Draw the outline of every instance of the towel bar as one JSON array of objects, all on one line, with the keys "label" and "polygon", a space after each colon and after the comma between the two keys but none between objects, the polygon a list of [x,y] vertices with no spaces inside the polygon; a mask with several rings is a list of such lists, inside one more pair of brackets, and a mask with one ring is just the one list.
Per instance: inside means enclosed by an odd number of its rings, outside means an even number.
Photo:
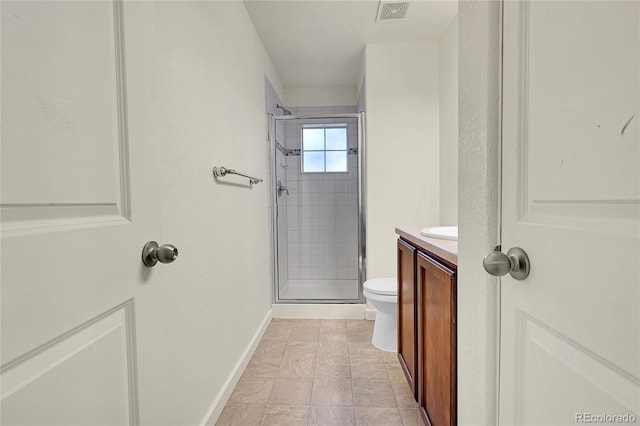
[{"label": "towel bar", "polygon": [[263,179],[255,178],[239,172],[233,169],[229,169],[225,167],[221,167],[213,166],[213,175],[216,177],[223,177],[228,174],[235,174],[243,177],[248,178],[251,185],[259,183],[263,181]]}]

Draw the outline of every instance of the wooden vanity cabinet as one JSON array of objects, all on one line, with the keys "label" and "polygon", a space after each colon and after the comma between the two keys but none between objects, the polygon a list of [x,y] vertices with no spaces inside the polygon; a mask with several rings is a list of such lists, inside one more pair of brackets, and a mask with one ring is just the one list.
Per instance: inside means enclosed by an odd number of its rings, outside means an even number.
[{"label": "wooden vanity cabinet", "polygon": [[417,295],[415,267],[417,250],[412,246],[399,239],[397,243],[398,278],[398,358],[406,378],[413,392],[415,398],[417,398],[417,389],[415,377],[418,353],[417,338],[416,332],[417,316]]},{"label": "wooden vanity cabinet", "polygon": [[421,416],[427,425],[436,426],[456,426],[456,385],[457,377],[456,354],[456,271],[420,251],[417,256],[417,282],[418,302],[417,325],[418,355],[418,400]]},{"label": "wooden vanity cabinet", "polygon": [[456,344],[456,266],[420,247],[416,247],[402,239],[398,239],[398,358],[411,388],[418,402],[421,416],[427,426],[453,426],[457,425],[456,414],[457,351]]}]

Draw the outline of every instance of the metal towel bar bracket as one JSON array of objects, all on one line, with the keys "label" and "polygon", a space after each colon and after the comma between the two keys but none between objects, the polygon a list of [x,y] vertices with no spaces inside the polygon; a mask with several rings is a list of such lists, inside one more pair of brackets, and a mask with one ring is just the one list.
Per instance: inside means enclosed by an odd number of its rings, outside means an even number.
[{"label": "metal towel bar bracket", "polygon": [[229,169],[224,167],[220,167],[214,166],[213,169],[213,175],[216,177],[223,177],[229,174],[233,174],[248,178],[251,185],[259,183],[263,181],[263,179],[255,178],[239,172],[233,169]]}]

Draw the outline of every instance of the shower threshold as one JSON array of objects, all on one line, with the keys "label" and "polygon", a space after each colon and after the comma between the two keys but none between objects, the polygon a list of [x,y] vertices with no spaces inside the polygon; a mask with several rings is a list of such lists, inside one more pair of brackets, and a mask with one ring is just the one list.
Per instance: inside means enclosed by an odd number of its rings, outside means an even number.
[{"label": "shower threshold", "polygon": [[358,279],[348,280],[344,279],[342,280],[288,280],[280,290],[280,300],[353,300],[358,299]]}]

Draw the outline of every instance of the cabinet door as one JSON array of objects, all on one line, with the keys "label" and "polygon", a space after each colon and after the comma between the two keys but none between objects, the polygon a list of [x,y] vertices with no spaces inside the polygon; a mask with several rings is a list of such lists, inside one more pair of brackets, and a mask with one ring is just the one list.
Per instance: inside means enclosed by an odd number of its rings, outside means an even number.
[{"label": "cabinet door", "polygon": [[398,240],[398,249],[397,253],[398,267],[398,358],[415,397],[417,393],[416,381],[417,353],[416,328],[416,311],[417,307],[415,269],[416,249],[401,240]]},{"label": "cabinet door", "polygon": [[427,424],[433,426],[451,426],[456,424],[456,278],[454,271],[422,253],[418,253],[417,260],[418,314],[418,357],[419,361],[418,392],[418,399],[421,415]]}]

